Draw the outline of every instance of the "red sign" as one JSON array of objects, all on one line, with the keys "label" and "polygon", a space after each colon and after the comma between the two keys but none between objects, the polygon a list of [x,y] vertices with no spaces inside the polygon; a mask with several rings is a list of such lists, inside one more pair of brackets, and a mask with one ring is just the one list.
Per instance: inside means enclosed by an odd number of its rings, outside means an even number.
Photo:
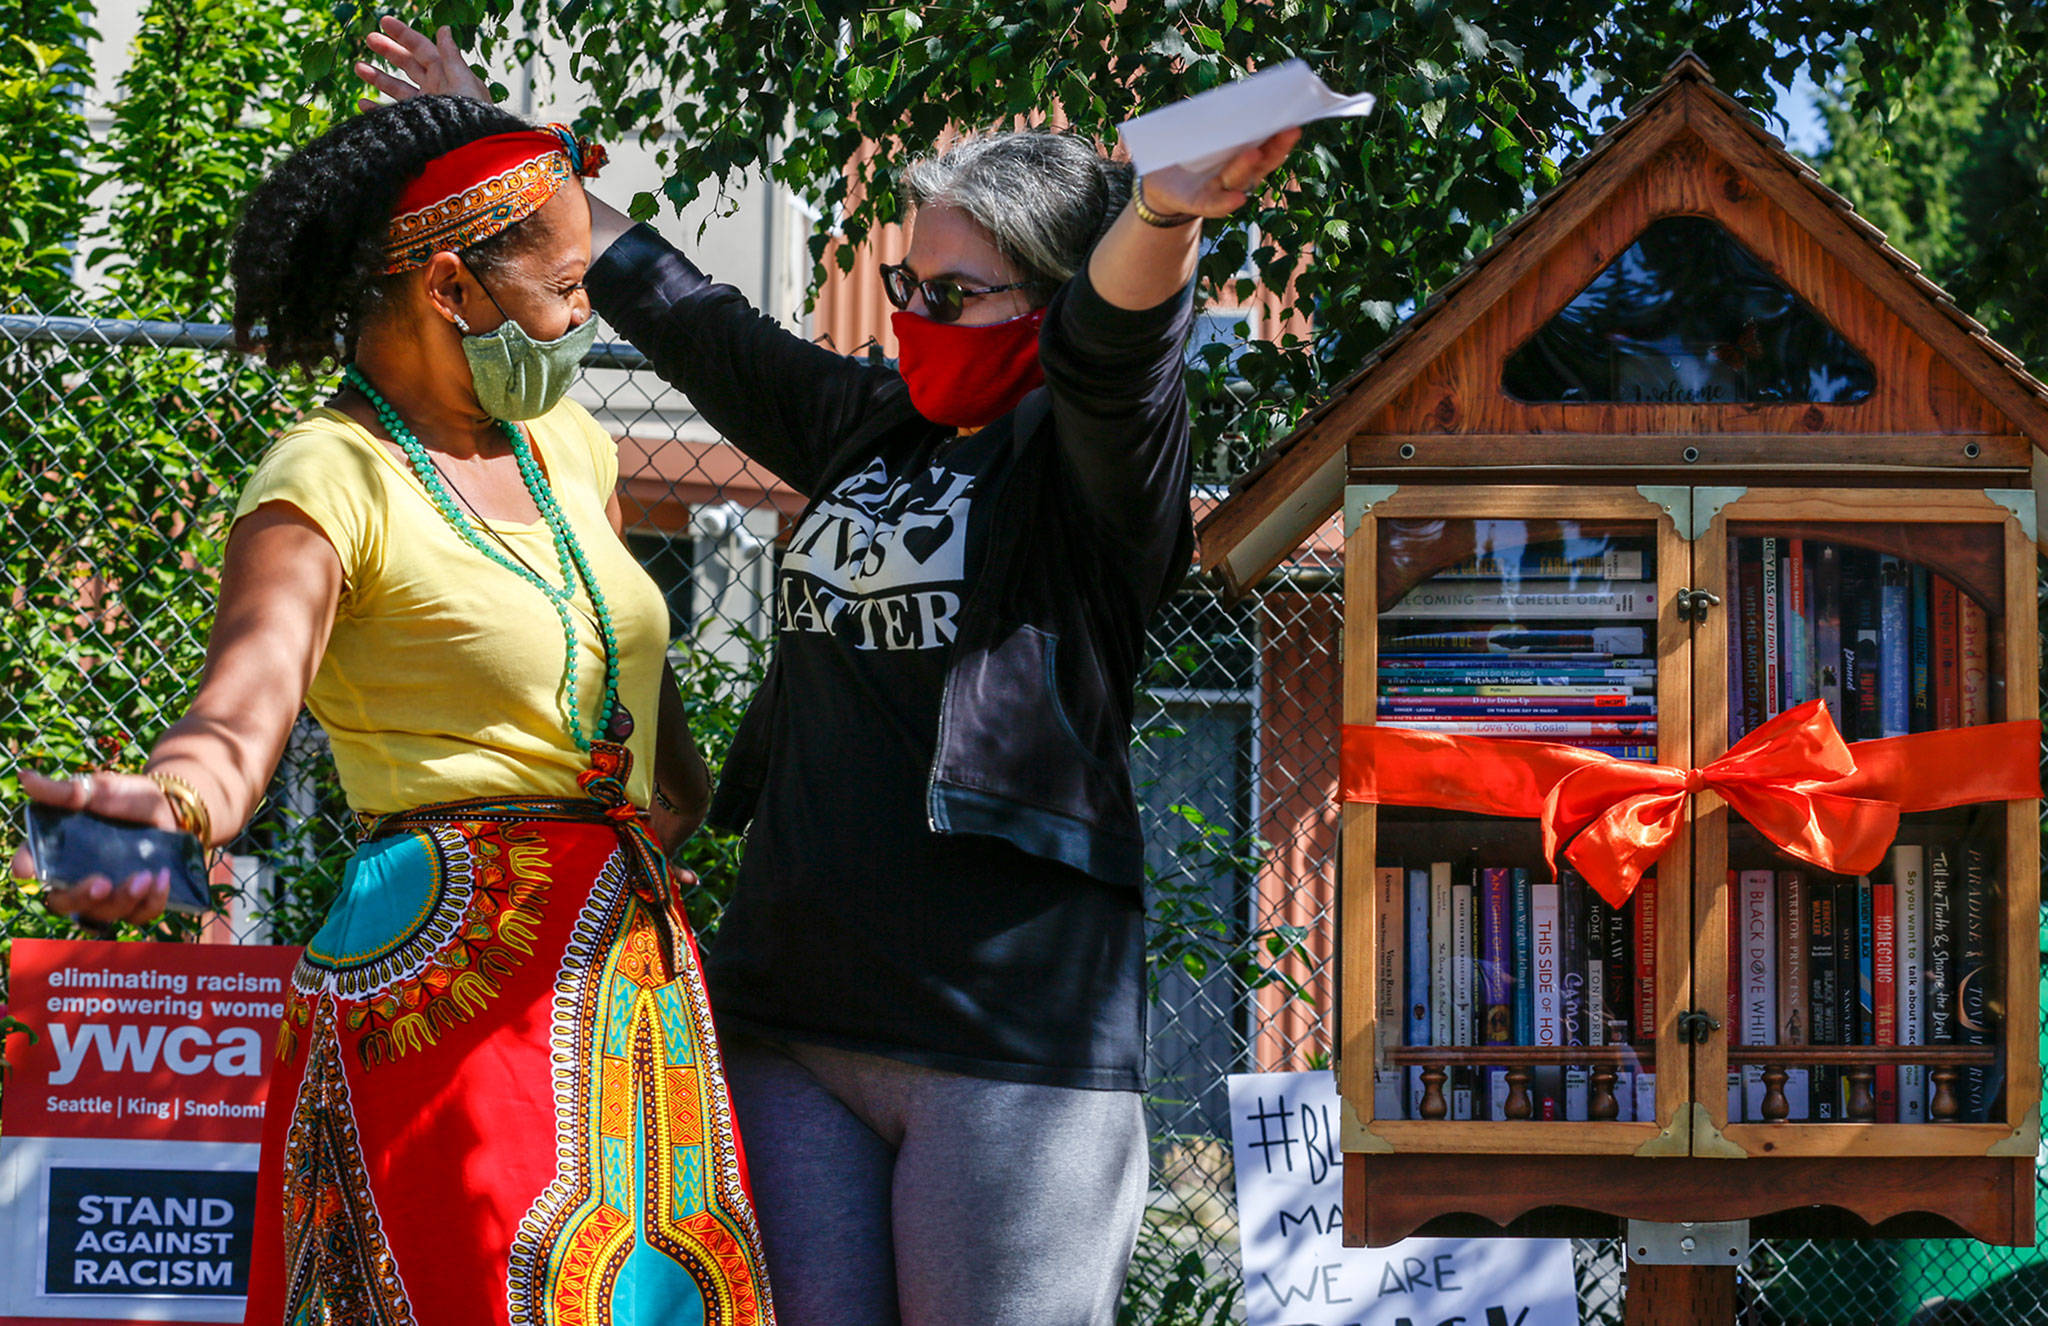
[{"label": "red sign", "polygon": [[261,1139],[268,1068],[298,952],[295,948],[183,944],[42,941],[22,938],[11,946],[10,1015],[35,1029],[36,1041],[16,1034],[5,1045],[11,1071],[0,1104],[0,1132],[9,1137],[98,1138],[254,1143]]}]

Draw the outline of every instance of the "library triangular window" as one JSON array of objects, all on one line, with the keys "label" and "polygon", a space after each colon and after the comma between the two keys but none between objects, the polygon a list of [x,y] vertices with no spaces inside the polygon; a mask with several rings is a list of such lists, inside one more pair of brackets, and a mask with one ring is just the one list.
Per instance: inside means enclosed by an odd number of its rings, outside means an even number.
[{"label": "library triangular window", "polygon": [[1875,381],[1871,364],[1721,226],[1700,216],[1670,216],[1653,222],[1569,304],[1506,360],[1502,384],[1509,395],[1527,403],[1852,403],[1869,397]]}]

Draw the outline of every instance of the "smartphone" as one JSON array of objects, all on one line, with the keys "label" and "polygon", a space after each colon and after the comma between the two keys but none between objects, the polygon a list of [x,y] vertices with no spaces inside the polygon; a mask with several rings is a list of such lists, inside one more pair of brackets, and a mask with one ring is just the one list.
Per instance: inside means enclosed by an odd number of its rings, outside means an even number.
[{"label": "smartphone", "polygon": [[67,887],[93,875],[105,876],[118,886],[135,874],[169,868],[168,909],[186,913],[204,913],[213,910],[202,846],[190,833],[152,828],[81,811],[69,811],[31,801],[25,811],[26,844],[35,864],[36,879],[46,887]]}]

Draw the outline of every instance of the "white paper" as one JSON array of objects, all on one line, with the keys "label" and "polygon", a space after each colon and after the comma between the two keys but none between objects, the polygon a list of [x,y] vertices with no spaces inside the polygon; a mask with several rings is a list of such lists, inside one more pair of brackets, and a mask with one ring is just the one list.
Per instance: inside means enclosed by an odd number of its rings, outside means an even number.
[{"label": "white paper", "polygon": [[1440,1323],[1514,1323],[1518,1326],[1576,1326],[1580,1319],[1568,1240],[1411,1238],[1381,1249],[1342,1246],[1342,1155],[1337,1131],[1340,1112],[1331,1072],[1233,1074],[1228,1081],[1247,1326],[1430,1326]]},{"label": "white paper", "polygon": [[1199,172],[1217,169],[1238,152],[1285,129],[1330,117],[1362,116],[1371,110],[1376,100],[1371,93],[1344,96],[1329,89],[1304,61],[1295,59],[1124,122],[1118,132],[1139,176],[1175,164]]}]

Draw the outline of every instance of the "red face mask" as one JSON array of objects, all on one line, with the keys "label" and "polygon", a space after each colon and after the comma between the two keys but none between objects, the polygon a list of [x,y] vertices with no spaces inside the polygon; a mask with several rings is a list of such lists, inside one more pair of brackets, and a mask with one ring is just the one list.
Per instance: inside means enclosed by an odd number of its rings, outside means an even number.
[{"label": "red face mask", "polygon": [[975,326],[936,322],[907,310],[893,313],[891,323],[899,344],[899,366],[918,414],[936,423],[963,428],[981,428],[1014,408],[1026,393],[1045,380],[1037,355],[1043,309],[999,323]]}]

